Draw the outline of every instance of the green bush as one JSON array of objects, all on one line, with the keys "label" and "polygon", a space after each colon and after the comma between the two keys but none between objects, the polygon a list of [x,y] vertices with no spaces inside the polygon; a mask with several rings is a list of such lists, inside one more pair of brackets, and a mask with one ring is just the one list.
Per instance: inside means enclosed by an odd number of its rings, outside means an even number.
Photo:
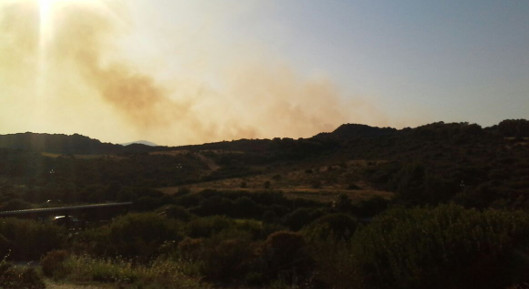
[{"label": "green bush", "polygon": [[58,278],[62,278],[68,274],[68,269],[64,264],[66,260],[71,256],[66,250],[55,250],[47,253],[41,260],[40,264],[43,274],[48,277]]},{"label": "green bush", "polygon": [[257,218],[262,216],[263,210],[261,206],[247,196],[237,198],[232,205],[232,211],[227,213],[229,216],[237,218]]},{"label": "green bush", "polygon": [[[50,223],[43,223],[31,220],[10,218],[4,219],[0,222],[0,249],[6,250],[10,250],[10,258],[17,260],[39,260],[42,255],[51,250],[61,248],[65,240],[65,229]],[[6,251],[0,253],[6,256]]]},{"label": "green bush", "polygon": [[319,218],[302,230],[304,234],[309,240],[323,240],[327,239],[338,240],[349,240],[353,235],[357,228],[359,224],[357,220],[349,215],[340,213],[331,214],[325,215]]},{"label": "green bush", "polygon": [[212,216],[206,217],[196,218],[187,223],[186,227],[187,235],[193,238],[209,237],[224,230],[234,227],[235,223],[234,220],[223,216]]},{"label": "green bush", "polygon": [[119,255],[129,258],[135,258],[148,259],[154,257],[158,252],[159,247],[166,241],[177,241],[181,239],[181,226],[179,222],[153,213],[133,213],[118,218],[106,226],[85,231],[79,239],[79,242],[85,243],[88,251],[100,255],[114,256]]},{"label": "green bush", "polygon": [[169,206],[163,210],[163,213],[169,218],[170,218],[183,221],[188,221],[190,220],[192,215],[183,207],[174,205]]},{"label": "green bush", "polygon": [[313,277],[311,281],[312,288],[322,288],[345,289],[362,288],[362,280],[358,271],[358,266],[356,261],[353,257],[353,246],[351,242],[342,240],[336,240],[333,238],[315,239],[310,242],[310,254],[314,260],[315,264],[315,268],[313,272]]},{"label": "green bush", "polygon": [[175,262],[166,260],[158,259],[148,264],[133,264],[132,262],[118,258],[95,258],[85,255],[81,256],[70,256],[65,262],[65,266],[69,268],[69,273],[64,279],[76,283],[91,283],[95,282],[119,284],[119,288],[124,288],[177,289],[188,289],[211,288],[208,284],[203,283],[196,279],[183,274],[182,269],[182,264]]},{"label": "green bush", "polygon": [[369,288],[503,288],[513,280],[524,281],[526,276],[514,274],[518,270],[525,271],[529,269],[528,261],[518,263],[513,269],[513,261],[520,252],[524,252],[529,240],[529,217],[527,213],[491,210],[479,211],[452,205],[443,205],[435,208],[394,209],[373,219],[372,223],[359,231],[352,240],[354,246],[353,255],[359,267],[360,273]]},{"label": "green bush", "polygon": [[34,269],[30,267],[18,266],[14,266],[6,261],[4,257],[4,259],[0,261],[0,288],[5,289],[19,289],[23,288],[28,289],[45,289],[45,285],[39,276]]},{"label": "green bush", "polygon": [[21,199],[12,199],[0,205],[0,211],[19,210],[31,208],[31,204]]},{"label": "green bush", "polygon": [[209,242],[208,247],[204,250],[202,272],[207,279],[212,281],[225,283],[243,279],[249,271],[255,261],[255,250],[248,240],[240,239],[229,239],[216,242]]},{"label": "green bush", "polygon": [[309,224],[320,216],[321,216],[321,212],[318,210],[310,208],[299,208],[284,217],[283,223],[289,228],[296,231],[300,229],[304,226]]},{"label": "green bush", "polygon": [[270,280],[278,278],[291,283],[299,282],[307,278],[309,273],[313,266],[313,261],[308,252],[308,248],[302,234],[288,231],[279,231],[270,234],[262,246],[261,257],[266,264],[266,273]]},{"label": "green bush", "polygon": [[352,211],[354,214],[360,218],[371,218],[382,212],[387,209],[389,205],[389,201],[379,196],[377,196],[364,200],[362,200],[354,205]]},{"label": "green bush", "polygon": [[192,238],[187,237],[178,243],[179,257],[185,261],[190,262],[196,262],[203,258],[204,253],[203,253],[205,245],[204,244],[204,239],[196,238],[198,239]]}]

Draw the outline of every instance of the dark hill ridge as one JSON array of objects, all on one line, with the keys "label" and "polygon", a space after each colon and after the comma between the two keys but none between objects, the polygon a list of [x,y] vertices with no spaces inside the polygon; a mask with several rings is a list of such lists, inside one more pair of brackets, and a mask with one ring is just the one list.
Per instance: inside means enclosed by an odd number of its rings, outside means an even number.
[{"label": "dark hill ridge", "polygon": [[36,152],[43,152],[61,154],[81,154],[85,155],[108,154],[131,153],[139,153],[162,149],[162,147],[156,147],[156,145],[145,141],[126,144],[121,145],[109,143],[104,143],[98,140],[77,134],[70,135],[60,134],[50,134],[25,132],[21,133],[4,135],[0,135],[0,148],[12,149]]},{"label": "dark hill ridge", "polygon": [[137,141],[125,143],[119,144],[123,146],[128,146],[137,144],[142,145],[153,147],[157,147],[158,145],[152,142],[145,140],[139,140]]},{"label": "dark hill ridge", "polygon": [[[318,174],[320,183],[310,183],[312,189],[342,187],[366,187],[395,193],[402,199],[417,204],[433,204],[440,201],[452,201],[465,205],[480,207],[495,205],[529,209],[529,145],[528,134],[529,122],[525,120],[507,120],[491,127],[483,128],[475,124],[438,122],[414,128],[395,129],[353,124],[346,124],[329,133],[322,133],[310,138],[245,139],[182,147],[151,147],[139,144],[127,146],[105,143],[79,135],[68,136],[26,133],[0,136],[0,181],[14,183],[13,188],[31,183],[38,187],[38,191],[28,191],[24,198],[61,199],[88,201],[125,201],[116,194],[120,187],[143,187],[156,188],[197,184],[238,178],[240,187],[245,177],[260,176],[261,183],[269,183],[273,188],[276,183],[288,180],[285,176],[300,173],[295,179],[316,180]],[[98,156],[87,158],[78,157],[54,158],[38,152],[61,154],[89,154]],[[55,182],[59,182],[65,190],[57,190]],[[107,156],[111,154],[120,154],[117,158]],[[110,188],[109,183],[118,189]]]},{"label": "dark hill ridge", "polygon": [[98,140],[89,138],[78,134],[71,135],[57,134],[44,134],[27,132],[25,133],[21,133],[5,135],[0,135],[0,147],[5,148],[41,152],[65,154],[90,154],[113,153],[118,152],[121,146],[108,143],[103,143]]},{"label": "dark hill ridge", "polygon": [[[343,149],[347,147],[369,146],[385,144],[383,148],[388,148],[386,143],[408,143],[421,140],[455,141],[462,142],[472,141],[477,137],[483,137],[487,139],[502,137],[509,137],[520,138],[529,137],[529,121],[524,119],[505,120],[494,126],[483,129],[478,125],[465,123],[451,123],[437,122],[413,128],[398,129],[387,127],[382,128],[359,124],[345,124],[340,126],[332,132],[322,132],[310,138],[300,139],[285,138],[263,139],[245,139],[176,147],[157,147],[150,144],[137,142],[126,145],[103,143],[98,140],[77,134],[71,135],[57,134],[23,133],[0,135],[0,148],[16,149],[39,152],[45,152],[61,154],[106,154],[152,152],[152,151],[173,149],[182,150],[220,150],[241,151],[261,153],[290,151],[297,154],[316,153],[329,150]],[[364,147],[360,150],[367,150]]]},{"label": "dark hill ridge", "polygon": [[376,127],[372,127],[367,125],[359,124],[343,124],[331,133],[321,133],[315,136],[315,138],[322,137],[333,137],[339,139],[364,138],[362,137],[375,137],[393,135],[399,131],[397,129],[386,127],[382,128]]}]

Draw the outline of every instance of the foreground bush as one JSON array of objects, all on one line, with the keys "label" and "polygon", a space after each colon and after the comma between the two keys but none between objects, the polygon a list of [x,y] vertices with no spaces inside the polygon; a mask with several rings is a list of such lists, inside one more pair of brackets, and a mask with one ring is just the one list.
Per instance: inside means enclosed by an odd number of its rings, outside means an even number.
[{"label": "foreground bush", "polygon": [[260,221],[248,219],[234,219],[223,216],[209,216],[207,217],[203,217],[195,218],[185,224],[185,228],[188,236],[194,238],[210,238],[219,235],[223,235],[224,240],[229,234],[229,238],[238,238],[250,234],[252,239],[265,239],[270,234],[280,229],[280,226],[266,223]]},{"label": "foreground bush", "polygon": [[[186,238],[177,245],[178,251],[177,259],[197,268],[197,272],[207,280],[216,284],[236,286],[244,285],[253,286],[265,286],[277,281],[298,285],[307,280],[313,267],[313,262],[307,250],[307,246],[302,235],[298,233],[286,231],[279,231],[269,234],[266,240],[256,240],[252,229],[254,224],[248,227],[249,231],[232,229],[223,231],[209,238]],[[242,225],[249,225],[244,221]]]},{"label": "foreground bush", "polygon": [[55,250],[49,252],[42,258],[40,263],[43,274],[48,277],[52,277],[57,279],[63,277],[67,274],[68,268],[66,268],[64,263],[70,256],[69,252],[65,250]]},{"label": "foreground bush", "polygon": [[210,247],[204,251],[202,261],[201,271],[207,279],[216,282],[226,283],[243,280],[251,269],[256,257],[254,248],[251,243],[246,240],[238,239],[227,239],[214,243],[210,242]]},{"label": "foreground bush", "polygon": [[9,253],[9,257],[15,260],[29,261],[30,260],[39,260],[42,255],[51,250],[59,248],[63,245],[65,239],[65,229],[49,223],[43,223],[32,220],[28,220],[10,218],[4,219],[0,223],[0,253],[2,257]]},{"label": "foreground bush", "polygon": [[309,250],[302,235],[298,233],[287,231],[279,231],[269,235],[262,247],[261,257],[266,263],[266,272],[268,277],[274,279],[278,278],[284,280],[291,284],[299,283],[307,278],[313,266],[313,261],[307,250]]},{"label": "foreground bush", "polygon": [[312,279],[313,288],[351,289],[358,288],[362,288],[362,280],[358,271],[358,266],[357,262],[353,257],[353,243],[342,240],[337,240],[332,238],[328,238],[323,240],[312,240],[310,247],[310,253],[315,263],[315,267]]},{"label": "foreground bush", "polygon": [[360,223],[354,218],[349,215],[341,213],[336,213],[334,214],[329,214],[319,218],[309,225],[303,230],[304,235],[310,240],[322,240],[326,239],[339,240],[349,240],[353,235]]},{"label": "foreground bush", "polygon": [[156,256],[161,245],[168,241],[178,240],[182,238],[180,232],[180,223],[176,220],[167,218],[153,213],[136,213],[119,217],[111,223],[102,227],[88,230],[79,238],[77,246],[80,250],[84,250],[98,255],[107,256],[123,256],[127,258],[135,257],[140,259],[147,260]]},{"label": "foreground bush", "polygon": [[40,278],[33,268],[15,266],[5,261],[5,259],[0,262],[0,288],[5,289],[19,289],[23,288],[28,289],[45,289],[45,285]]},{"label": "foreground bush", "polygon": [[436,208],[394,209],[374,219],[372,223],[357,233],[353,239],[354,250],[353,255],[361,276],[368,288],[504,288],[512,282],[526,281],[527,277],[514,272],[527,272],[529,268],[528,262],[517,256],[522,255],[529,241],[529,217],[527,213],[487,210],[482,212],[453,205],[444,205]]}]

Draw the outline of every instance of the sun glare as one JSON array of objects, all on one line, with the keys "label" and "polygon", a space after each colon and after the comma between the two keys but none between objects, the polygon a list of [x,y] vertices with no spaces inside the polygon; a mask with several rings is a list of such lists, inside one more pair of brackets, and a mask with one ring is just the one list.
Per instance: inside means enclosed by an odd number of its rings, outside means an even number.
[{"label": "sun glare", "polygon": [[45,90],[45,86],[48,68],[48,47],[53,38],[55,13],[59,11],[57,8],[62,5],[75,3],[90,2],[96,0],[39,0],[37,1],[39,13],[39,36],[38,58],[37,63],[38,67],[37,84],[37,91],[38,101],[44,101],[46,93]]},{"label": "sun glare", "polygon": [[57,15],[54,14],[60,13],[61,7],[68,6],[74,4],[81,4],[84,6],[101,8],[100,1],[96,0],[37,0],[38,7],[39,11],[40,24],[40,44],[44,45],[51,40],[54,29],[54,19]]},{"label": "sun glare", "polygon": [[54,10],[58,4],[61,4],[67,2],[81,2],[78,0],[38,0],[39,9],[40,27],[40,41],[41,47],[47,43],[50,39],[52,35],[53,29],[53,20],[52,22]]}]

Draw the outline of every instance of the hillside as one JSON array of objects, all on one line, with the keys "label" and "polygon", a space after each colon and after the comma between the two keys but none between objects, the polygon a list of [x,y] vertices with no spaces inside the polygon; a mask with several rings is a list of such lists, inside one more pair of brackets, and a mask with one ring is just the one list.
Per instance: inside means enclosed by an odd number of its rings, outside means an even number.
[{"label": "hillside", "polygon": [[462,204],[481,207],[490,205],[521,207],[529,206],[526,192],[529,187],[529,152],[527,148],[528,120],[506,120],[495,126],[486,128],[466,123],[435,123],[413,128],[399,129],[370,127],[365,125],[351,124],[342,125],[333,132],[319,134],[311,138],[301,139],[282,138],[253,140],[246,139],[181,147],[152,147],[139,144],[124,146],[105,143],[79,135],[49,135],[28,133],[0,136],[0,179],[7,187],[24,187],[13,192],[26,202],[32,203],[52,199],[59,199],[80,202],[127,200],[134,197],[133,188],[151,188],[171,195],[183,189],[197,192],[207,189],[254,192],[264,190],[282,191],[292,197],[300,197],[324,201],[329,201],[343,193],[356,200],[378,195],[388,199],[394,194],[400,201],[415,203],[432,203],[456,201]]},{"label": "hillside", "polygon": [[4,135],[0,135],[0,148],[4,148],[27,151],[60,154],[66,155],[69,154],[92,155],[115,154],[120,153],[150,151],[155,144],[147,142],[135,142],[122,145],[107,143],[103,143],[99,140],[76,134],[72,135],[56,134],[44,134],[27,132],[21,133]]},{"label": "hillside", "polygon": [[153,147],[137,144],[126,146],[107,144],[82,136],[22,134],[0,137],[0,211],[50,207],[39,211],[52,219],[67,204],[126,202],[124,211],[91,211],[85,206],[60,223],[39,214],[39,220],[21,220],[33,217],[26,211],[16,211],[17,218],[4,218],[0,224],[0,253],[18,264],[38,264],[38,272],[31,266],[14,266],[3,260],[0,282],[26,282],[36,288],[86,288],[189,288],[351,288],[351,284],[362,284],[357,288],[474,288],[507,289],[527,284],[529,231],[529,140],[526,120],[508,120],[489,128],[467,123],[433,123],[415,128],[395,129],[352,124],[342,125],[334,131],[303,139],[280,138],[255,140],[246,139],[181,147]]},{"label": "hillside", "polygon": [[40,152],[56,153],[63,154],[94,154],[113,153],[117,152],[120,148],[119,146],[108,143],[102,143],[98,140],[75,134],[70,136],[61,134],[40,134],[25,132],[27,133],[22,133],[6,135],[0,135],[0,148],[5,148],[22,150]]}]

